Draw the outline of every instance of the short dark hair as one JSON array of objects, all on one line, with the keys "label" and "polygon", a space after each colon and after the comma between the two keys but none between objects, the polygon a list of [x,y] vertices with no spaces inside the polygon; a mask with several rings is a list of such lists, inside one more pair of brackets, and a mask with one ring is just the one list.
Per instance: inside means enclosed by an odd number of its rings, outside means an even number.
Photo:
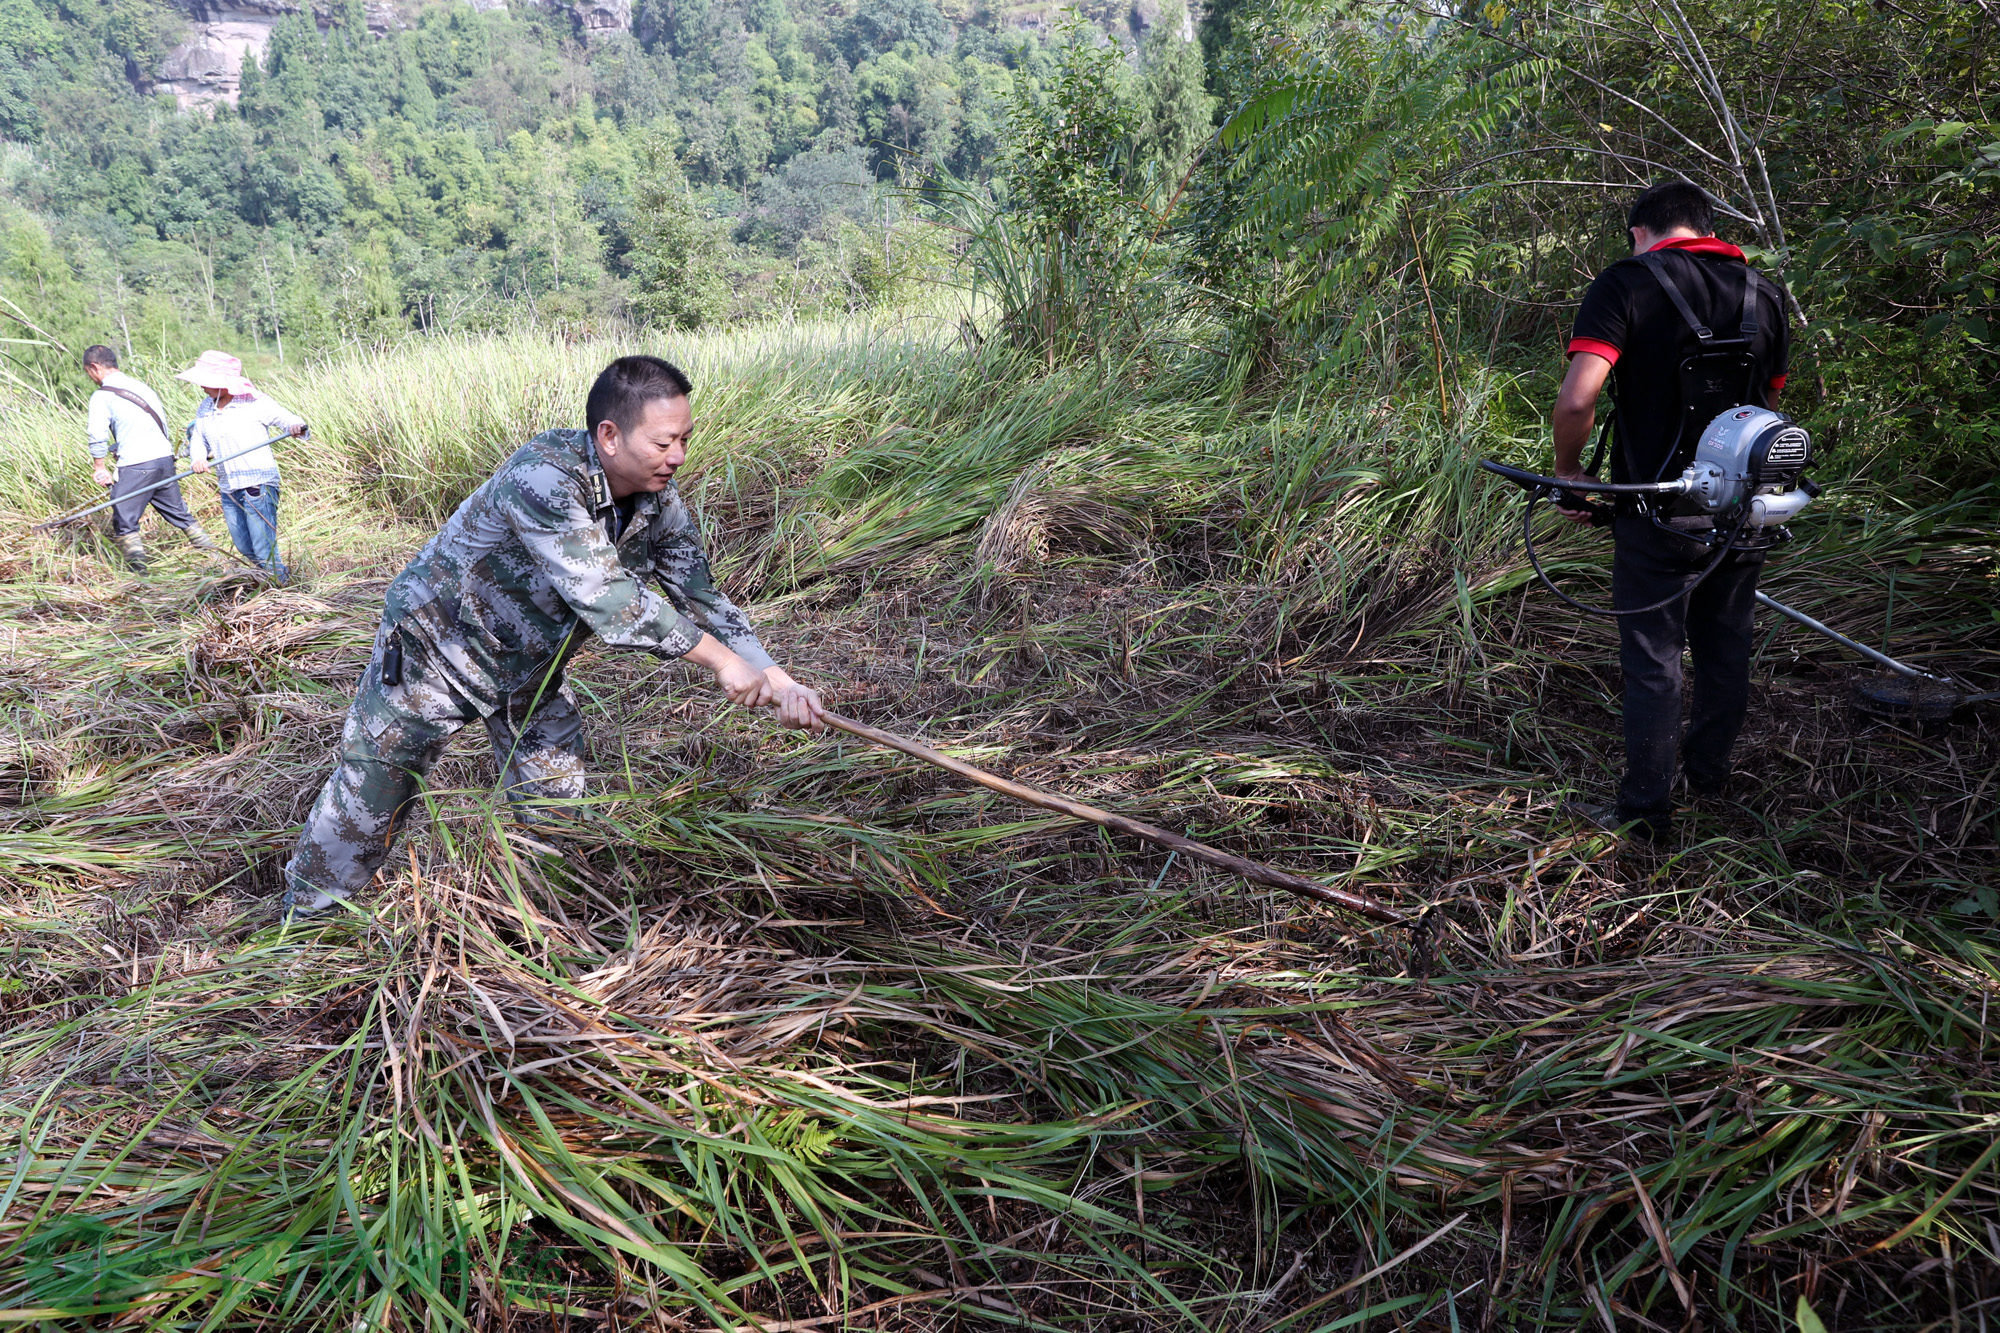
[{"label": "short dark hair", "polygon": [[1631,207],[1627,221],[1627,228],[1643,228],[1657,235],[1678,227],[1687,227],[1704,236],[1714,232],[1714,209],[1707,193],[1692,183],[1677,180],[1656,184],[1640,194]]},{"label": "short dark hair", "polygon": [[693,388],[689,377],[675,365],[660,358],[647,355],[631,355],[615,359],[599,374],[586,399],[586,425],[593,435],[601,421],[610,420],[623,432],[632,429],[644,412],[646,404],[652,401],[687,397]]},{"label": "short dark hair", "polygon": [[85,349],[82,355],[82,364],[89,366],[94,365],[115,368],[119,365],[117,355],[114,349],[105,345],[93,345]]}]

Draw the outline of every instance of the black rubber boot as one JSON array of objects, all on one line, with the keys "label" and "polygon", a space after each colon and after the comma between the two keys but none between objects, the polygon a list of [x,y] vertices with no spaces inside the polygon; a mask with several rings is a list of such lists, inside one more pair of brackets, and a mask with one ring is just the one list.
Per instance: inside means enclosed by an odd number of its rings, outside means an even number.
[{"label": "black rubber boot", "polygon": [[198,525],[192,525],[183,530],[191,546],[196,550],[208,553],[217,553],[219,548],[214,540]]}]

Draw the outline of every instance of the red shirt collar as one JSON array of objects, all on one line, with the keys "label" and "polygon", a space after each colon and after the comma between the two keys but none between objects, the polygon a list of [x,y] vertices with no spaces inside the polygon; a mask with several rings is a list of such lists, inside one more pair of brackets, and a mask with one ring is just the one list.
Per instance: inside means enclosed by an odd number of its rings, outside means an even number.
[{"label": "red shirt collar", "polygon": [[1699,254],[1715,255],[1740,261],[1744,260],[1743,252],[1736,246],[1711,236],[1707,237],[1673,237],[1657,243],[1652,250],[1679,249]]}]

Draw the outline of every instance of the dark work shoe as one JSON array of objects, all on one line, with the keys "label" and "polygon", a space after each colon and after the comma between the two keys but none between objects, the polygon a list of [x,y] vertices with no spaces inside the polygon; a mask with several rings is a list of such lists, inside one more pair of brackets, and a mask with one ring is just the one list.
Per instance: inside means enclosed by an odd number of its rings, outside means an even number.
[{"label": "dark work shoe", "polygon": [[1691,786],[1688,790],[1688,805],[1694,810],[1709,814],[1720,814],[1736,808],[1739,803],[1726,794],[1726,788],[1708,789],[1695,788]]},{"label": "dark work shoe", "polygon": [[1699,779],[1694,773],[1684,771],[1686,808],[1705,816],[1722,817],[1740,809],[1742,803],[1728,794],[1732,784],[1730,775],[1726,773],[1719,782]]},{"label": "dark work shoe", "polygon": [[1628,834],[1644,841],[1655,841],[1667,837],[1671,827],[1662,820],[1622,815],[1614,803],[1592,803],[1575,800],[1565,800],[1562,813],[1574,820],[1614,834]]},{"label": "dark work shoe", "polygon": [[129,568],[133,573],[143,575],[147,572],[147,556],[141,536],[138,532],[116,535],[113,540],[116,547],[124,558]]},{"label": "dark work shoe", "polygon": [[1715,781],[1699,778],[1692,771],[1683,774],[1686,790],[1691,798],[1714,801],[1723,798],[1731,784],[1730,776],[1726,775]]}]

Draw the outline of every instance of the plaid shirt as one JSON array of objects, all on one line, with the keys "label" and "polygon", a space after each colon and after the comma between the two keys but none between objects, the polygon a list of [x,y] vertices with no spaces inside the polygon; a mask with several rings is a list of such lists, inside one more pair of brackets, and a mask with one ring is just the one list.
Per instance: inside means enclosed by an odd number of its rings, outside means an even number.
[{"label": "plaid shirt", "polygon": [[237,455],[233,460],[214,467],[219,485],[229,491],[279,481],[279,469],[273,449],[253,446],[305,423],[302,419],[262,392],[233,397],[227,406],[218,409],[212,397],[201,400],[189,437],[191,460],[198,464]]}]

